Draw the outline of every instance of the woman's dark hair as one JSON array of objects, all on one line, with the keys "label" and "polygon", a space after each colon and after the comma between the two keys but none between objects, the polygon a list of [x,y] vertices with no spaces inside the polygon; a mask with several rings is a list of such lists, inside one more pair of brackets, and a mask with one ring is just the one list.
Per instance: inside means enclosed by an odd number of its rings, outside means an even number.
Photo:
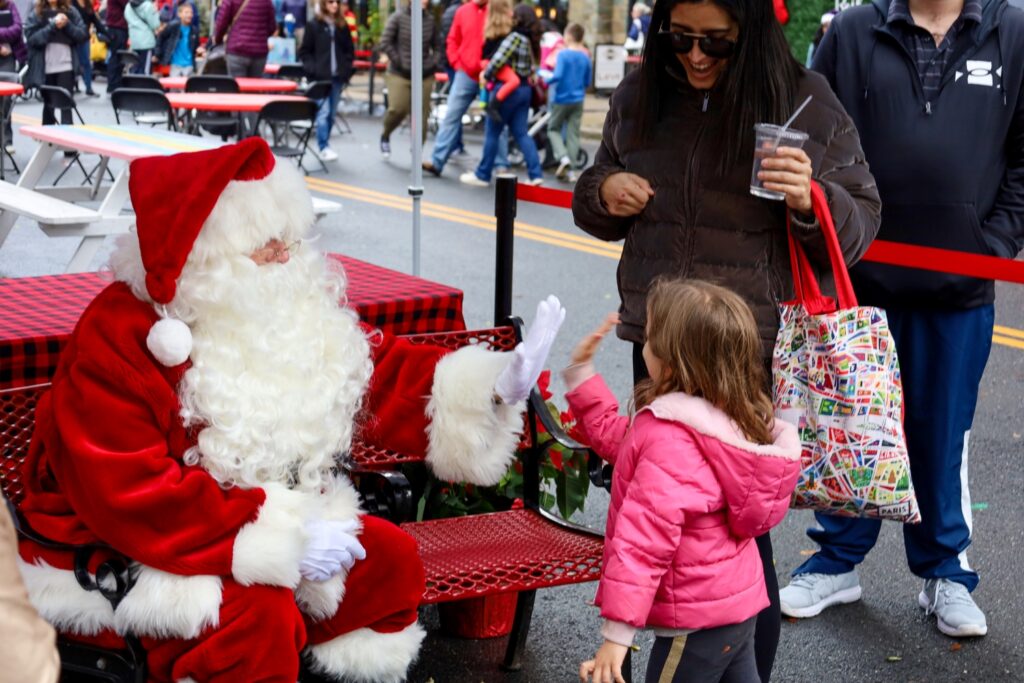
[{"label": "woman's dark hair", "polygon": [[714,88],[723,105],[721,115],[716,122],[718,138],[722,140],[722,151],[716,172],[724,176],[730,168],[753,153],[753,125],[763,122],[782,124],[793,111],[801,72],[775,16],[771,0],[656,0],[653,10],[649,38],[645,43],[641,67],[638,125],[634,128],[638,144],[648,143],[663,114],[664,93],[673,86],[674,77],[669,73],[669,68],[686,78],[674,52],[657,34],[670,29],[670,13],[678,4],[710,2],[729,14],[740,28],[736,50]]},{"label": "woman's dark hair", "polygon": [[538,61],[540,57],[540,40],[542,32],[542,28],[539,20],[532,6],[525,4],[517,4],[513,10],[513,14],[515,25],[515,30],[529,39],[532,53],[535,61]]},{"label": "woman's dark hair", "polygon": [[[34,9],[38,17],[42,18],[49,7],[48,0],[36,0]],[[56,11],[68,14],[71,8],[70,0],[57,0],[57,4]]]}]

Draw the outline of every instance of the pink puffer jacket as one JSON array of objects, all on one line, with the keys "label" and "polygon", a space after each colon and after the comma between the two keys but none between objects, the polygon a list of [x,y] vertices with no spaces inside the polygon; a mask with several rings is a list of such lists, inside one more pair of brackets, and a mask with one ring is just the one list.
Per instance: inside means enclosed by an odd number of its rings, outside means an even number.
[{"label": "pink puffer jacket", "polygon": [[639,412],[632,421],[618,414],[617,400],[591,366],[581,366],[567,371],[568,401],[593,450],[615,466],[608,515],[602,573],[596,600],[606,621],[606,638],[609,626],[631,638],[635,629],[646,626],[674,629],[701,629],[740,623],[768,606],[761,560],[753,538],[768,531],[783,519],[800,470],[800,445],[795,427],[776,420],[772,445],[751,444],[727,416],[705,400],[679,393],[664,395]]}]

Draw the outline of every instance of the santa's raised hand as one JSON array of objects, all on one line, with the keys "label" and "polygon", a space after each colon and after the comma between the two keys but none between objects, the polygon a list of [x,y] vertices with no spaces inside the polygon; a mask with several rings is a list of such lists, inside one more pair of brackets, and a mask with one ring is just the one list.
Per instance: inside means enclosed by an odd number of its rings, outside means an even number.
[{"label": "santa's raised hand", "polygon": [[514,348],[512,360],[495,382],[495,395],[507,404],[515,404],[525,400],[536,383],[545,365],[552,345],[565,318],[566,312],[555,295],[550,295],[539,303],[534,321],[527,329],[523,340]]}]

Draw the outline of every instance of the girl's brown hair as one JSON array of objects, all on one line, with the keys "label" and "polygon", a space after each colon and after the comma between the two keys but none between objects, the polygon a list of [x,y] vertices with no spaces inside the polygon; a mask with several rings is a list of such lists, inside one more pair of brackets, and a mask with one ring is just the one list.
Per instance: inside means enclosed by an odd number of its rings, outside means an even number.
[{"label": "girl's brown hair", "polygon": [[493,39],[502,38],[512,32],[514,24],[511,0],[489,0],[485,23],[485,39]]},{"label": "girl's brown hair", "polygon": [[766,390],[765,371],[761,357],[761,341],[752,312],[742,298],[728,289],[700,280],[660,279],[654,283],[647,297],[647,343],[650,351],[664,366],[662,377],[645,380],[637,385],[634,392],[634,407],[638,410],[648,405],[656,398],[669,392],[680,392],[705,399],[732,419],[749,440],[759,444],[772,444],[773,407]]},{"label": "girl's brown hair", "polygon": [[[49,5],[48,0],[36,0],[35,7],[35,11],[38,17],[43,17],[45,10],[49,9]],[[68,14],[71,9],[71,5],[70,0],[57,0],[56,5],[56,11],[61,13]]]},{"label": "girl's brown hair", "polygon": [[317,5],[317,16],[320,21],[334,23],[336,27],[348,29],[346,21],[343,12],[341,0],[338,0],[336,14],[333,18],[328,12],[328,0],[318,0]]}]

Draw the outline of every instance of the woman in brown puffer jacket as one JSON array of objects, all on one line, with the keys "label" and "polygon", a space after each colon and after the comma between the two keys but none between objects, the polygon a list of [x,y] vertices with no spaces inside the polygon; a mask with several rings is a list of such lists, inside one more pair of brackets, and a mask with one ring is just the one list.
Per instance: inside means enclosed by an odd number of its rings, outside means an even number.
[{"label": "woman in brown puffer jacket", "polygon": [[[855,263],[864,253],[880,226],[880,201],[853,123],[823,77],[802,68],[791,54],[769,0],[657,0],[641,67],[627,76],[613,95],[595,164],[581,175],[574,192],[573,209],[576,224],[591,235],[609,241],[625,240],[617,278],[621,300],[618,336],[634,344],[634,377],[641,380],[647,373],[641,353],[644,339],[646,292],[658,275],[707,279],[736,291],[750,304],[760,328],[766,364],[770,358],[778,326],[778,303],[793,296],[786,232],[786,211],[791,211],[794,233],[819,267],[828,271],[824,243],[810,208],[810,180],[824,186],[847,264]],[[808,95],[814,97],[791,126],[810,135],[803,149],[782,148],[776,157],[764,160],[765,187],[786,193],[784,202],[753,197],[749,191],[754,146],[753,127],[758,122],[782,124]],[[770,538],[758,538],[771,605],[759,617],[755,639],[760,680],[768,682],[778,641],[780,617]],[[823,289],[831,287],[831,277],[824,276]]]}]

